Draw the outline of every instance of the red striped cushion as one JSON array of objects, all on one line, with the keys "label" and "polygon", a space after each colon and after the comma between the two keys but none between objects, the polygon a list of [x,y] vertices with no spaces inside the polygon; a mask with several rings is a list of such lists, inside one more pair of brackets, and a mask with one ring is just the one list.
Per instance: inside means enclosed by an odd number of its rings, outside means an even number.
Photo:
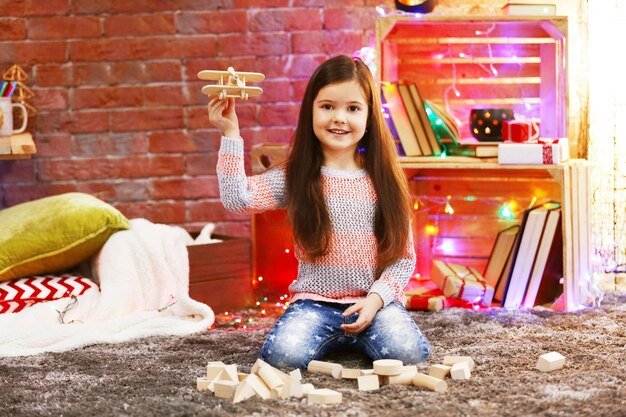
[{"label": "red striped cushion", "polygon": [[0,282],[0,313],[14,313],[39,302],[81,295],[91,288],[98,289],[98,286],[92,280],[76,274],[65,274],[59,275],[34,276]]}]

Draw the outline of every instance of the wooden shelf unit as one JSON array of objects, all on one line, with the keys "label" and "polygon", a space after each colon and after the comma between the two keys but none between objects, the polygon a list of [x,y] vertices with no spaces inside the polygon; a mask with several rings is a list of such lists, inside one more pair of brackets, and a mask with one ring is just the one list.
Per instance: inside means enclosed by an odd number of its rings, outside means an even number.
[{"label": "wooden shelf unit", "polygon": [[0,159],[27,159],[36,153],[36,147],[33,141],[32,135],[28,133],[19,134],[10,136],[0,136]]}]

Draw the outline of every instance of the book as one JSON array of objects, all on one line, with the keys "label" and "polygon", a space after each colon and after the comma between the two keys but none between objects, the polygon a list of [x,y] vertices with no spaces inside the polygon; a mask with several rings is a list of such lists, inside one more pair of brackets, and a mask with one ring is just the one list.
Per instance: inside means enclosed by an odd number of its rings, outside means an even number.
[{"label": "book", "polygon": [[520,238],[519,229],[515,236],[513,247],[506,260],[506,262],[498,280],[497,285],[495,288],[493,300],[501,303],[503,299],[510,272],[513,264],[515,247],[518,243]]},{"label": "book", "polygon": [[441,107],[428,100],[424,100],[424,107],[427,115],[434,115],[434,118],[438,118],[441,122],[431,122],[431,125],[439,142],[443,144],[448,143],[456,143],[461,137],[460,130],[456,121],[451,114]]},{"label": "book", "polygon": [[416,84],[408,85],[410,94],[419,117],[428,141],[432,150],[433,155],[439,155],[444,151],[434,131],[429,117],[424,106],[424,104]]},{"label": "book", "polygon": [[419,146],[401,97],[397,86],[391,83],[384,82],[381,88],[382,94],[387,105],[391,118],[396,129],[403,149],[406,156],[422,156],[423,154]]},{"label": "book", "polygon": [[[384,116],[387,126],[388,127],[392,137],[393,137],[397,152],[399,156],[406,156],[398,135],[397,130],[389,113],[387,109],[387,112],[384,112]],[[381,103],[385,109],[387,108],[385,99],[381,96]]]},{"label": "book", "polygon": [[492,158],[498,156],[498,146],[499,142],[481,142],[474,138],[464,138],[455,143],[445,143],[446,154],[450,155],[467,156],[481,158]]},{"label": "book", "polygon": [[521,225],[513,225],[502,230],[498,233],[487,262],[483,276],[487,282],[489,284],[495,288],[497,287],[508,260],[510,258],[516,238]]},{"label": "book", "polygon": [[532,269],[546,219],[549,210],[543,205],[539,205],[525,211],[520,230],[520,236],[519,243],[516,248],[512,266],[505,288],[501,306],[505,308],[511,308],[516,309],[521,306],[530,275]]},{"label": "book", "polygon": [[433,155],[433,151],[431,148],[426,132],[426,127],[423,123],[419,115],[410,93],[408,85],[401,84],[397,87],[403,102],[420,148],[424,156]]},{"label": "book", "polygon": [[534,264],[524,298],[523,307],[528,308],[554,301],[560,293],[561,287],[559,283],[563,275],[563,248],[561,218],[561,208],[559,207],[550,210],[547,218]]}]

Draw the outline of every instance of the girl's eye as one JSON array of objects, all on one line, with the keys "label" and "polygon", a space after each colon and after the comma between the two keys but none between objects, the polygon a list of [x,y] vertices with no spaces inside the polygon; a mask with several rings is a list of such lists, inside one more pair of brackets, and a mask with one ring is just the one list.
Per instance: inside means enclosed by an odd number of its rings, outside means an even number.
[{"label": "girl's eye", "polygon": [[350,112],[355,112],[361,109],[358,106],[354,105],[351,106],[348,107],[350,108],[348,108]]},{"label": "girl's eye", "polygon": [[322,108],[326,110],[330,110],[332,109],[332,105],[328,104],[324,104],[323,103]]}]

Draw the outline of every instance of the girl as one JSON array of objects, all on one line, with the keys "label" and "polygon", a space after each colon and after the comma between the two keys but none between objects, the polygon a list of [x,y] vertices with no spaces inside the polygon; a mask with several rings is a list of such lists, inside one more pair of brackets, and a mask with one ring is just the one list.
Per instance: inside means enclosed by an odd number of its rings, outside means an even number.
[{"label": "girl", "polygon": [[234,99],[220,100],[214,97],[208,104],[209,119],[223,134],[218,158],[217,171],[221,198],[228,211],[251,213],[286,207],[293,227],[296,257],[299,261],[298,278],[290,285],[291,303],[270,333],[260,352],[260,358],[276,367],[305,369],[311,360],[319,360],[332,350],[342,346],[356,346],[373,360],[393,358],[410,364],[426,360],[430,353],[429,343],[404,307],[404,289],[414,269],[415,257],[410,226],[410,199],[406,179],[398,163],[394,143],[382,116],[380,98],[371,73],[362,61],[345,56],[337,56],[321,64],[312,75],[305,92],[290,154],[286,162],[260,175],[247,178],[244,170],[243,141],[240,137]]}]

